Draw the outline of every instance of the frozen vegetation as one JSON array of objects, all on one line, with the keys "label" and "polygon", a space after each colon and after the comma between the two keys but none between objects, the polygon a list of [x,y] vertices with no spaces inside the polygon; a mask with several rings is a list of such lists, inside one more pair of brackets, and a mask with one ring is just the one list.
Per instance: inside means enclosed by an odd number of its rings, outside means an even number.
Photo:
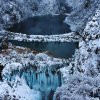
[{"label": "frozen vegetation", "polygon": [[17,76],[14,78],[16,78],[15,81],[14,80],[11,84],[11,87],[9,83],[5,82],[0,82],[0,99],[3,100],[41,100],[41,96],[39,92],[29,88],[24,80],[25,79],[21,79]]},{"label": "frozen vegetation", "polygon": [[[0,80],[1,78],[0,85],[0,100],[49,100],[48,96],[53,98],[55,100],[100,100],[100,0],[44,0],[0,0],[0,38],[3,40],[0,44]],[[18,33],[7,32],[5,29],[9,27],[15,23],[25,19],[26,18],[39,15],[50,14],[54,15],[55,14],[67,14],[66,10],[69,6],[72,12],[66,17],[65,22],[70,25],[73,32],[67,34],[57,35],[29,35]],[[67,60],[58,58],[54,58],[53,55],[47,54],[44,52],[40,53],[36,51],[31,50],[27,48],[19,47],[14,46],[4,39],[2,39],[4,35],[7,36],[7,40],[12,40],[32,42],[58,42],[79,41],[79,48],[75,52],[74,57]],[[51,93],[55,91],[54,95]]]},{"label": "frozen vegetation", "polygon": [[70,65],[65,67],[61,69],[64,81],[64,85],[61,86],[63,87],[58,88],[55,94],[55,98],[59,100],[99,100],[100,96],[100,69],[99,71],[100,65],[100,10],[98,9],[97,9],[94,16],[92,17],[91,21],[88,22],[86,26],[82,35],[83,36],[83,40],[79,42],[79,49],[76,51],[74,60],[70,63]]}]

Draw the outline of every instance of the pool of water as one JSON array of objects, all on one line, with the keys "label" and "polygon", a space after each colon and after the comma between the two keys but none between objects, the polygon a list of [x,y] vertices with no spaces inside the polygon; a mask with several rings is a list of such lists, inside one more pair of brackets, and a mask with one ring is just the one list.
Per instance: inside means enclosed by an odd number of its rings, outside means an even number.
[{"label": "pool of water", "polygon": [[14,41],[9,41],[12,43],[17,46],[20,46],[27,47],[38,52],[46,52],[54,56],[54,57],[58,57],[67,59],[72,57],[73,54],[74,56],[75,49],[78,48],[78,43],[76,42],[69,42],[63,43],[51,42],[47,43],[39,42],[25,42],[21,41],[23,42],[16,41],[12,40]]},{"label": "pool of water", "polygon": [[46,15],[44,16],[37,16],[30,18],[24,20],[20,22],[15,24],[10,28],[6,29],[9,31],[13,32],[22,33],[30,35],[47,35],[62,34],[71,32],[70,27],[70,26],[63,22],[65,20],[66,16],[67,15],[52,15],[54,16],[50,15]]}]

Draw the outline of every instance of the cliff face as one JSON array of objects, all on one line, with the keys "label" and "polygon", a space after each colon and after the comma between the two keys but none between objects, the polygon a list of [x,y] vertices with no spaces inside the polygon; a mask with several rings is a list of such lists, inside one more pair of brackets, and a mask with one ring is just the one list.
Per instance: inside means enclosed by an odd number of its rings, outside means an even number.
[{"label": "cliff face", "polygon": [[[86,27],[85,25],[82,34],[82,39],[79,43],[79,48],[76,52],[75,55],[75,59],[67,66],[61,69],[62,75],[63,75],[64,85],[57,90],[55,94],[54,98],[56,98],[56,100],[99,100],[100,98],[100,8],[98,5],[98,7],[94,9],[96,10],[90,11],[94,13],[92,17],[91,15],[90,21],[86,22]],[[91,9],[95,7],[93,5],[93,7]],[[89,13],[91,13],[90,12],[86,12]]]}]

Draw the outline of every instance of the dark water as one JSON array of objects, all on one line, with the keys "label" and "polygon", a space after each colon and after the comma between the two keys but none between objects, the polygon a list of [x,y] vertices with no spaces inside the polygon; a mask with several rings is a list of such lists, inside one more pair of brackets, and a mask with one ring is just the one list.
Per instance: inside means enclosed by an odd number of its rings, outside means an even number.
[{"label": "dark water", "polygon": [[78,48],[78,43],[76,42],[70,42],[62,43],[52,42],[48,43],[36,42],[25,42],[21,41],[23,42],[13,41],[9,41],[11,42],[15,45],[20,46],[31,48],[31,49],[39,52],[43,52],[47,51],[48,52],[52,55],[56,57],[64,58],[68,58],[72,57],[72,56],[74,53],[76,48]]},{"label": "dark water", "polygon": [[58,34],[62,34],[66,33],[71,32],[70,27],[70,26],[63,22],[66,17],[65,15],[57,15],[53,16],[51,15],[48,15],[44,16],[37,16],[30,18],[27,19],[21,22],[14,24],[11,28],[7,29],[8,31],[22,33],[30,35],[30,34],[35,35],[51,35]]}]

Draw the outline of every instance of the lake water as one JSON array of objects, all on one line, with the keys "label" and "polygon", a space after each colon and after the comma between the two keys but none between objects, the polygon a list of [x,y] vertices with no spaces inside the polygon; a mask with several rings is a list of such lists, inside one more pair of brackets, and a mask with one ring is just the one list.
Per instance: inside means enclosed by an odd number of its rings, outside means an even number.
[{"label": "lake water", "polygon": [[71,32],[70,27],[70,26],[63,22],[65,20],[66,16],[67,15],[53,15],[55,16],[49,15],[45,15],[47,16],[37,16],[30,18],[27,19],[13,25],[11,28],[7,29],[9,31],[13,32],[22,33],[30,35],[47,35],[62,34]]},{"label": "lake water", "polygon": [[72,55],[74,55],[76,47],[77,49],[78,47],[78,43],[76,42],[68,42],[64,43],[50,42],[46,43],[42,42],[25,42],[21,41],[23,42],[15,41],[9,41],[12,43],[17,46],[20,46],[27,47],[38,52],[45,52],[46,51],[55,57],[58,57],[67,59],[72,57]]}]

